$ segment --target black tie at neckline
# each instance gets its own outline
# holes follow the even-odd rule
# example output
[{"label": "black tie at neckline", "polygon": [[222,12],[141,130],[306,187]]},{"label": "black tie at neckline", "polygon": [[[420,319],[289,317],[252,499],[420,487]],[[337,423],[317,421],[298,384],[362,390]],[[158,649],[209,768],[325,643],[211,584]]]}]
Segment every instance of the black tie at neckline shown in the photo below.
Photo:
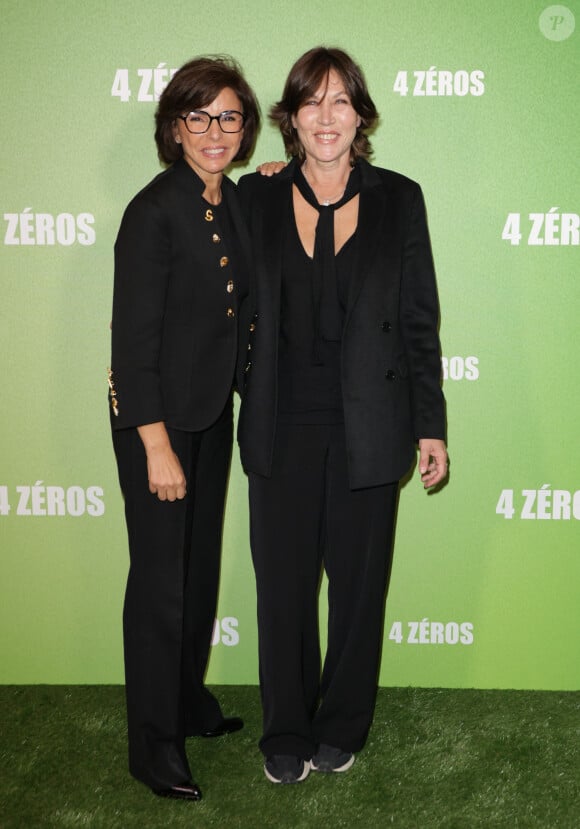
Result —
[{"label": "black tie at neckline", "polygon": [[298,165],[294,177],[294,183],[305,200],[320,213],[316,228],[313,261],[313,279],[312,284],[314,329],[313,358],[314,364],[322,364],[320,348],[321,340],[332,342],[340,342],[342,334],[342,313],[338,296],[335,257],[334,226],[334,212],[351,200],[360,190],[360,171],[356,165],[351,172],[346,188],[340,200],[332,204],[326,205],[320,204]]}]

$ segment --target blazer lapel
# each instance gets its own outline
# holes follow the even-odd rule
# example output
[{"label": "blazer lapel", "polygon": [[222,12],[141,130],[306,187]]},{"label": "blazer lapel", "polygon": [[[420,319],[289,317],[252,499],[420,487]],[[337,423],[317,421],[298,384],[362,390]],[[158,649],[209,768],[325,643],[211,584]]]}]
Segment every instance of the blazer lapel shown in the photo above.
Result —
[{"label": "blazer lapel", "polygon": [[281,288],[282,260],[291,209],[293,170],[296,162],[292,162],[264,187],[261,193],[260,225],[257,229],[257,236],[262,254],[256,263],[261,270],[260,281],[262,286],[263,298],[272,310],[276,321],[276,329],[279,323],[280,294]]},{"label": "blazer lapel", "polygon": [[367,162],[361,160],[361,185],[357,231],[357,239],[354,269],[350,289],[345,324],[347,323],[353,307],[356,302],[363,283],[369,271],[378,252],[380,244],[385,245],[385,239],[381,237],[387,227],[395,230],[394,216],[388,216],[392,211],[392,206],[389,202],[384,190],[379,176]]},{"label": "blazer lapel", "polygon": [[292,192],[292,183],[296,161],[292,162],[270,182],[265,194],[263,206],[263,232],[264,258],[266,267],[270,273],[281,274],[282,262],[282,255],[290,211]]}]

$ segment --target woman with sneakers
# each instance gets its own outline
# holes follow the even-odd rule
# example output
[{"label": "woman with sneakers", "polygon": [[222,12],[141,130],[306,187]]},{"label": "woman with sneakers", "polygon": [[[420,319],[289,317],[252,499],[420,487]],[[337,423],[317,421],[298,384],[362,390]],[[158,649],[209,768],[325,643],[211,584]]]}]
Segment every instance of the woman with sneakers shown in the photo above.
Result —
[{"label": "woman with sneakers", "polygon": [[[304,781],[310,770],[339,773],[353,766],[354,754],[362,749],[372,722],[381,649],[384,608],[399,483],[412,465],[418,443],[420,477],[426,489],[441,483],[447,472],[444,401],[441,389],[437,294],[423,199],[419,185],[401,175],[369,165],[370,143],[366,134],[379,117],[360,69],[343,50],[318,47],[304,54],[290,70],[281,101],[272,108],[271,118],[281,131],[291,163],[276,176],[247,175],[239,181],[239,192],[252,239],[254,272],[253,307],[239,434],[242,461],[249,476],[252,554],[257,583],[261,689],[263,704],[263,734],[260,741],[266,777],[275,784]],[[318,595],[322,566],[329,577],[328,645],[322,667],[318,632]]]}]

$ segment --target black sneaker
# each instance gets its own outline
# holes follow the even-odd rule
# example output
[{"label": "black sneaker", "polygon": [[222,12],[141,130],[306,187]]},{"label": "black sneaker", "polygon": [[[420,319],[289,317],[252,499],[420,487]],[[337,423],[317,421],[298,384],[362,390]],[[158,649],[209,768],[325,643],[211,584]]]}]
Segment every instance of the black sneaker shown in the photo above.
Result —
[{"label": "black sneaker", "polygon": [[273,783],[291,784],[300,782],[306,779],[310,770],[310,763],[301,758],[293,755],[272,755],[266,759],[264,766],[264,771],[268,780]]},{"label": "black sneaker", "polygon": [[320,744],[316,753],[310,762],[310,766],[312,770],[326,773],[331,772],[342,772],[346,771],[353,765],[355,758],[353,753],[345,752],[338,748],[325,744]]}]

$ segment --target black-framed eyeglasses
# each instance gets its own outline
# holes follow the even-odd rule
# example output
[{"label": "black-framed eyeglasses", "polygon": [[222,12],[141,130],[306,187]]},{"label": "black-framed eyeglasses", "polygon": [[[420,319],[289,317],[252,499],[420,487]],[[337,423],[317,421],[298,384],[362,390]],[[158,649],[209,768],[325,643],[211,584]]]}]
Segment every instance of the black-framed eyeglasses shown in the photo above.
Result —
[{"label": "black-framed eyeglasses", "polygon": [[201,110],[196,110],[183,115],[178,116],[184,123],[188,131],[193,134],[202,134],[208,131],[213,121],[216,120],[224,133],[239,133],[243,129],[245,120],[244,114],[236,110],[227,110],[222,112],[218,115],[212,116],[208,112]]}]

